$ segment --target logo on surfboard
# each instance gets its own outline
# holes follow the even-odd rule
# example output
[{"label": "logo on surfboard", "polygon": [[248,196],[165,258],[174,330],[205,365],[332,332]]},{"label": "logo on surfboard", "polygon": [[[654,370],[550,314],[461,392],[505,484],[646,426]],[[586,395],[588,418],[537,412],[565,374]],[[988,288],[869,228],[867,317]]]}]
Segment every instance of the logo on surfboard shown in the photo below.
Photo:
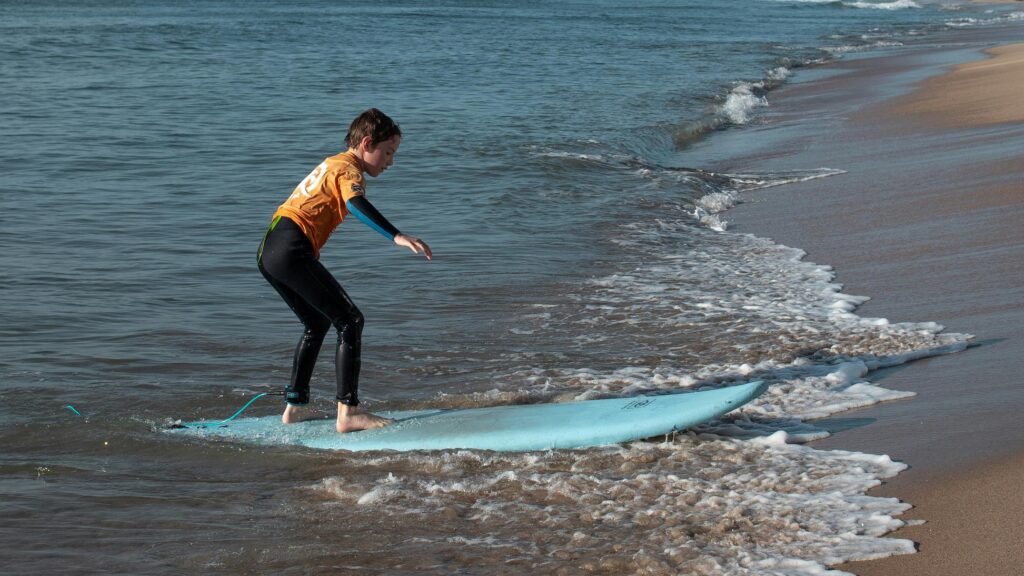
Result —
[{"label": "logo on surfboard", "polygon": [[652,404],[655,400],[648,398],[641,398],[631,402],[627,404],[620,409],[625,410],[630,410],[644,407]]}]

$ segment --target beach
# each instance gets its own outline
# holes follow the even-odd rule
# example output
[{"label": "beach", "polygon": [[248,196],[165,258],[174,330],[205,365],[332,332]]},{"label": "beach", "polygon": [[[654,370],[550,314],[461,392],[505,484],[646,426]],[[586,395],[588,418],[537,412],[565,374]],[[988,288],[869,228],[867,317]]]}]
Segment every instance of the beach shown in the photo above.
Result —
[{"label": "beach", "polygon": [[[948,5],[923,0],[586,2],[284,2],[157,2],[10,3],[1,22],[0,200],[11,217],[0,230],[0,517],[0,562],[10,574],[580,574],[819,575],[836,566],[848,573],[1000,573],[996,551],[1009,547],[1015,501],[1003,502],[1024,446],[1020,427],[1020,157],[1024,129],[1005,105],[1018,81],[1021,11],[1015,6]],[[398,228],[429,243],[436,257],[428,263],[350,217],[332,233],[320,259],[366,317],[358,392],[368,411],[449,410],[677,395],[760,380],[769,385],[760,397],[715,420],[630,443],[601,444],[594,435],[565,450],[334,451],[296,443],[308,426],[279,424],[259,433],[240,424],[281,415],[280,391],[289,384],[300,324],[254,261],[273,214],[318,163],[343,151],[347,125],[370,106],[384,111],[403,127],[395,169],[363,183],[375,206]],[[333,417],[337,384],[331,334],[311,378],[311,407]],[[218,437],[183,424],[228,419],[241,435]],[[386,31],[387,41],[356,48],[352,31]]]},{"label": "beach", "polygon": [[[763,132],[775,131],[773,155],[756,148],[732,162],[760,168],[784,166],[826,166],[847,171],[840,176],[754,192],[729,215],[732,230],[752,233],[807,250],[807,260],[832,265],[846,293],[871,297],[856,313],[896,321],[937,321],[948,331],[973,334],[973,347],[956,355],[931,358],[868,375],[869,380],[891,388],[916,392],[917,397],[851,412],[817,422],[835,431],[831,438],[811,444],[817,448],[885,453],[911,467],[869,493],[896,497],[915,506],[902,519],[925,521],[896,531],[891,536],[917,541],[919,553],[836,567],[860,575],[1019,574],[1024,558],[1018,536],[1024,514],[1024,432],[1019,415],[1024,399],[1021,327],[1024,323],[1024,233],[1019,223],[1024,219],[1024,129],[1018,88],[1024,85],[1024,48],[1011,40],[1020,33],[1004,29],[985,38],[969,33],[950,46],[844,61],[826,78],[785,87],[773,95],[775,109]],[[793,115],[797,109],[829,127],[827,136],[805,140]]]}]

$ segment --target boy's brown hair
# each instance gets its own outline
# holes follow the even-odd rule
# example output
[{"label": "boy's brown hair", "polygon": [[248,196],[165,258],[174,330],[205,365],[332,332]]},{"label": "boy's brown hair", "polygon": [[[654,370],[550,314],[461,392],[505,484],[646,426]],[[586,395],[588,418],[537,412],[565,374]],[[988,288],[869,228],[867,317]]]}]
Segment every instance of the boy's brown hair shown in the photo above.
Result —
[{"label": "boy's brown hair", "polygon": [[402,134],[398,124],[385,114],[376,108],[371,108],[360,114],[351,124],[345,139],[346,145],[351,148],[356,148],[365,137],[369,136],[375,145],[388,140],[395,136],[401,137]]}]

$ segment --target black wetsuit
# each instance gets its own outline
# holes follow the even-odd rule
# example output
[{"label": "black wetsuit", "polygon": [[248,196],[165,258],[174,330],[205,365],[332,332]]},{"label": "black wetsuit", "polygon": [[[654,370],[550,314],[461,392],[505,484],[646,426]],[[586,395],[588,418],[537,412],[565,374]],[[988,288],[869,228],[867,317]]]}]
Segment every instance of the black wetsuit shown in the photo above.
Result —
[{"label": "black wetsuit", "polygon": [[[287,217],[281,215],[272,223],[261,244],[257,259],[259,270],[290,307],[304,326],[305,330],[295,349],[291,379],[285,394],[289,404],[300,405],[309,403],[309,383],[323,340],[332,325],[337,331],[336,366],[337,401],[350,406],[358,406],[358,381],[361,359],[361,334],[365,319],[343,288],[317,259],[310,241],[297,224]],[[392,239],[400,233],[361,195],[345,204],[352,213],[382,234]]]}]

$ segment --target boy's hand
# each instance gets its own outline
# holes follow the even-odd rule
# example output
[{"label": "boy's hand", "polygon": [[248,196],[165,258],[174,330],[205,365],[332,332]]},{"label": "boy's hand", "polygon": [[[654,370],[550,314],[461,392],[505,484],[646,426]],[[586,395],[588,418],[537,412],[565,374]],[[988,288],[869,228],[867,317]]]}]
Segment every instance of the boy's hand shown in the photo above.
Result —
[{"label": "boy's hand", "polygon": [[421,240],[420,239],[403,234],[399,234],[395,236],[394,241],[396,245],[407,247],[415,253],[423,253],[428,260],[432,260],[432,253],[428,245]]}]

